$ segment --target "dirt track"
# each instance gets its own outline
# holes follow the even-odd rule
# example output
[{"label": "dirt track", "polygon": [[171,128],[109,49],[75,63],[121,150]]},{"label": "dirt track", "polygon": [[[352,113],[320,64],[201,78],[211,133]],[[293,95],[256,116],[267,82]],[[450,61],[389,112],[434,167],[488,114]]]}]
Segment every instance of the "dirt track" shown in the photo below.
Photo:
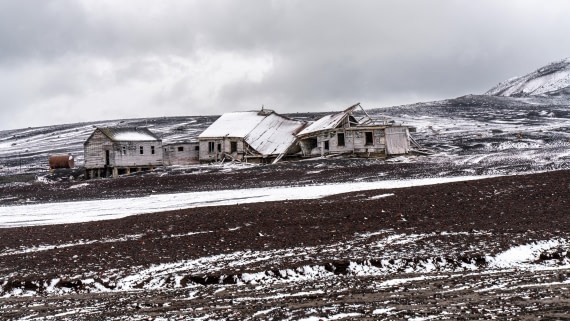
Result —
[{"label": "dirt track", "polygon": [[[567,316],[561,312],[568,308],[567,285],[570,275],[568,270],[533,273],[507,271],[494,274],[439,273],[433,274],[425,281],[385,288],[374,286],[386,279],[397,277],[417,277],[416,272],[407,273],[405,266],[398,272],[381,277],[347,275],[347,266],[353,262],[382,267],[382,259],[402,259],[407,267],[432,260],[436,247],[440,257],[455,271],[466,261],[485,268],[485,258],[520,244],[569,236],[570,229],[570,170],[529,175],[511,176],[430,186],[344,194],[317,200],[276,202],[191,209],[163,213],[139,215],[117,220],[67,225],[0,229],[2,244],[0,265],[2,294],[30,291],[41,296],[55,279],[49,297],[3,298],[0,302],[0,314],[14,318],[31,314],[28,305],[36,303],[39,315],[52,315],[58,305],[68,312],[94,306],[87,320],[125,316],[177,315],[183,318],[201,317],[243,319],[276,305],[281,308],[257,316],[268,319],[281,319],[326,314],[326,306],[339,313],[358,313],[360,319],[373,318],[379,306],[395,306],[389,319],[406,319],[405,315],[415,316],[451,313],[458,313],[465,319],[479,319],[492,316],[534,319],[540,315],[560,319]],[[113,277],[127,273],[132,267],[146,267],[225,254],[256,253],[278,253],[269,260],[253,261],[245,265],[219,264],[214,270],[180,275],[179,285],[188,286],[193,290],[178,289],[169,285],[145,291],[88,294],[93,288],[84,282],[86,278],[98,280],[112,291]],[[299,269],[307,266],[320,267],[342,279],[333,281],[279,283],[259,290],[253,285],[232,285],[249,273]],[[388,244],[380,250],[370,246],[385,239],[387,233],[393,235],[427,235],[420,240],[403,245]],[[149,176],[111,181],[100,181],[102,186],[117,194],[128,185],[137,186],[144,180],[154,180]],[[472,289],[500,282],[502,276],[512,276],[507,282],[521,285],[520,290],[476,292]],[[235,300],[241,296],[249,298],[290,291],[311,293],[279,300]],[[544,253],[543,259],[562,262],[570,257],[567,248],[561,248],[559,253]],[[194,178],[178,177],[169,181],[171,188],[181,188]],[[146,302],[146,306],[132,306],[119,297],[136,302]],[[548,280],[559,283],[533,288],[533,283],[544,283]],[[441,289],[456,288],[451,296],[443,295]],[[65,296],[53,295],[53,288],[64,290]],[[369,199],[375,195],[393,193],[390,197]],[[536,292],[531,299],[521,299],[531,290]],[[472,286],[459,289],[459,280]],[[471,307],[457,305],[467,299]],[[142,280],[138,287],[143,288],[149,284]],[[278,255],[290,250],[296,255]],[[450,301],[442,309],[443,298]],[[42,251],[36,247],[52,245]],[[28,193],[34,194],[33,184]]]}]

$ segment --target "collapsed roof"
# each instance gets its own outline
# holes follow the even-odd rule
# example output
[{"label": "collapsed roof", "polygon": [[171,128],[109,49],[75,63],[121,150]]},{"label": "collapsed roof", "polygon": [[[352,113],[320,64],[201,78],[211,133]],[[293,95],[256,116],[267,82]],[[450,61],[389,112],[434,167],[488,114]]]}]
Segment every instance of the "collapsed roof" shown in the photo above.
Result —
[{"label": "collapsed roof", "polygon": [[[348,128],[349,127],[373,124],[375,123],[372,120],[366,113],[359,103],[358,103],[341,112],[334,114],[325,116],[317,120],[309,125],[296,135],[300,137],[306,136],[310,136],[322,131],[331,130],[340,127],[341,124],[346,123]],[[353,111],[359,106],[366,115],[366,116],[359,120],[353,116]]]},{"label": "collapsed roof", "polygon": [[284,154],[297,140],[296,134],[305,126],[305,122],[288,118],[269,110],[259,111],[235,112],[223,114],[199,136],[200,140],[222,138],[241,138],[253,149],[263,156]]}]

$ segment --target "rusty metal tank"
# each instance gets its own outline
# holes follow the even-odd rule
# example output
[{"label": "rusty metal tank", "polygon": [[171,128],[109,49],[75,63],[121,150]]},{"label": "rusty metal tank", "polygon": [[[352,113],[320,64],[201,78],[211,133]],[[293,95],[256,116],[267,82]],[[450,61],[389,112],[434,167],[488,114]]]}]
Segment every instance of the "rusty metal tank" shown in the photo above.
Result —
[{"label": "rusty metal tank", "polygon": [[73,168],[74,166],[74,158],[73,156],[69,154],[70,155],[54,155],[50,156],[49,161],[49,163],[50,169],[67,168]]}]

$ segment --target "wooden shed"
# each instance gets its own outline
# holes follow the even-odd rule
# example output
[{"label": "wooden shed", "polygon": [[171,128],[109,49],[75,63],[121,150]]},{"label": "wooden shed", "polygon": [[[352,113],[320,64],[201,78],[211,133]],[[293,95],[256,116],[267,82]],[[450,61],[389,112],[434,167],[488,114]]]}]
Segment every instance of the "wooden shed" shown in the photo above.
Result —
[{"label": "wooden shed", "polygon": [[264,163],[275,162],[288,155],[300,152],[296,135],[307,123],[280,115],[271,110],[262,108],[261,111],[234,112],[224,114],[205,130],[199,137],[199,158],[201,162],[220,161],[224,159]]},{"label": "wooden shed", "polygon": [[164,166],[181,165],[188,165],[195,164],[199,163],[199,141],[184,141],[168,144],[163,145],[163,162]]},{"label": "wooden shed", "polygon": [[163,165],[163,158],[162,141],[147,128],[133,127],[116,127],[112,128],[97,128],[89,137],[84,144],[85,174],[86,179],[98,177],[116,177],[121,174],[128,174],[134,171],[151,170],[155,167]]},{"label": "wooden shed", "polygon": [[[410,141],[408,128],[404,126],[396,126],[376,121],[369,117],[358,103],[341,112],[323,117],[310,124],[297,135],[302,152],[304,157],[324,156],[330,154],[353,154],[368,157],[381,157],[389,155],[404,154],[410,152]],[[356,117],[354,113],[357,108],[361,108],[364,116]]]}]

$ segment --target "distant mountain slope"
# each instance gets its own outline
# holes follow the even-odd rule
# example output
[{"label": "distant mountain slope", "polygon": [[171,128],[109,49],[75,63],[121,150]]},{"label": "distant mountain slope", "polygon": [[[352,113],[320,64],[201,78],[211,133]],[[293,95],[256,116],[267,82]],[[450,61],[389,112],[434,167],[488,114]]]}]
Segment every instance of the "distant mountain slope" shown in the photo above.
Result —
[{"label": "distant mountain slope", "polygon": [[557,96],[562,94],[566,95],[570,95],[570,57],[566,59],[552,63],[524,76],[513,78],[499,84],[485,93],[487,95],[513,97],[542,96]]}]

